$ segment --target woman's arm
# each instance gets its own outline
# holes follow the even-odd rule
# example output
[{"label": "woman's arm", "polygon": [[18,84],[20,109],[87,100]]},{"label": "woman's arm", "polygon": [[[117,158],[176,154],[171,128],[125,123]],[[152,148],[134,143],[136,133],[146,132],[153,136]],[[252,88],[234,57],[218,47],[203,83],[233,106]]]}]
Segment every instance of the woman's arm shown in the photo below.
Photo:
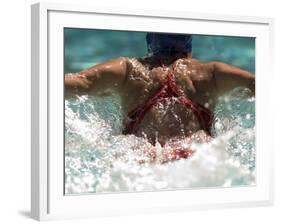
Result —
[{"label": "woman's arm", "polygon": [[90,91],[98,92],[106,90],[110,88],[114,89],[122,87],[123,84],[131,68],[128,58],[122,57],[121,58],[113,59],[104,63],[97,65],[73,74],[71,73],[65,75],[65,84],[64,82],[66,92],[70,93],[83,94],[87,93]]},{"label": "woman's arm", "polygon": [[220,62],[209,62],[211,63],[207,63],[210,65],[213,72],[213,77],[220,93],[224,93],[236,87],[243,86],[249,88],[252,92],[254,96],[255,92],[255,75],[249,72],[233,66]]}]

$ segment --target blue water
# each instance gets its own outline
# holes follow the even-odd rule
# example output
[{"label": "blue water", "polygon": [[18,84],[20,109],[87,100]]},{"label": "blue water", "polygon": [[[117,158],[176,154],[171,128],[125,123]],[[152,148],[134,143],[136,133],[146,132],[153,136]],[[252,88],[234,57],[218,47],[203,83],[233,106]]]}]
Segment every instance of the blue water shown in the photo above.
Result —
[{"label": "blue water", "polygon": [[[136,145],[144,149],[148,143],[143,139],[131,135],[127,136],[121,135],[123,115],[120,106],[120,99],[116,96],[99,97],[86,95],[65,100],[65,190],[67,194],[84,193],[115,192],[165,190],[172,189],[202,187],[217,187],[246,186],[255,185],[255,99],[250,97],[247,89],[238,88],[219,99],[215,112],[215,120],[212,132],[216,136],[211,143],[196,146],[196,152],[192,157],[166,164],[139,164],[140,155],[133,150]],[[74,72],[118,56],[136,57],[145,55],[146,51],[145,38],[145,33],[139,32],[125,32],[72,29],[65,29],[65,72]],[[253,73],[255,72],[255,38],[220,37],[216,36],[193,36],[193,57],[204,61],[219,60],[245,69]]]},{"label": "blue water", "polygon": [[[101,30],[79,29],[68,29],[70,28],[64,30],[65,38],[65,73],[79,71],[83,69],[105,61],[114,58],[122,56],[127,57],[141,57],[147,53],[145,38],[146,33],[142,32],[125,32]],[[193,57],[197,58],[204,61],[219,60],[247,70],[255,74],[255,38],[243,37],[229,37],[213,36],[193,35]]]}]

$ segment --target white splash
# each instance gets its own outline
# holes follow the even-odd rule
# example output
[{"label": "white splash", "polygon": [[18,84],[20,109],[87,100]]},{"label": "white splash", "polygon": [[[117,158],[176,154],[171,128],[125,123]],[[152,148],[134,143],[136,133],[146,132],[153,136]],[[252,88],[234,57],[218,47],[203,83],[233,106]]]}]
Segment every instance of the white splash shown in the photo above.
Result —
[{"label": "white splash", "polygon": [[79,97],[66,101],[65,110],[65,170],[66,182],[65,189],[67,194],[130,191],[146,191],[201,187],[223,187],[247,185],[255,185],[255,113],[254,109],[255,103],[254,98],[249,98],[247,90],[237,89],[227,96],[220,98],[215,111],[215,120],[213,130],[216,138],[209,143],[196,146],[196,152],[189,158],[164,164],[138,163],[138,161],[147,159],[132,149],[136,148],[145,149],[149,144],[145,139],[130,135],[125,136],[121,134],[122,124],[122,115],[118,98],[110,97]]}]

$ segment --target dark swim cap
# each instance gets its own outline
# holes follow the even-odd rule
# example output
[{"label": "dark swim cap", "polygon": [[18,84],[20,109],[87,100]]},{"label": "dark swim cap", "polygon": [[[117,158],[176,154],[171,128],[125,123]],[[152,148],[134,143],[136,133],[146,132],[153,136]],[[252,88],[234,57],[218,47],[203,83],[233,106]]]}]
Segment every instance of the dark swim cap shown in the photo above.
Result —
[{"label": "dark swim cap", "polygon": [[156,33],[147,33],[146,37],[148,53],[150,54],[157,55],[170,55],[178,53],[188,53],[192,52],[192,36],[187,34],[176,34]]}]

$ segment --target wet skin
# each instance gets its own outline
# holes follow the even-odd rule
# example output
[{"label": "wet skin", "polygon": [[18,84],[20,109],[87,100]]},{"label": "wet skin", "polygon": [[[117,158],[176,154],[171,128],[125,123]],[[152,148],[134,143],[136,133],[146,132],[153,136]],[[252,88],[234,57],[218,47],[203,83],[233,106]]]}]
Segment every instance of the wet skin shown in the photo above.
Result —
[{"label": "wet skin", "polygon": [[[167,76],[167,68],[173,70],[176,83],[179,88],[192,100],[199,103],[212,111],[218,97],[236,87],[243,86],[251,89],[254,95],[255,89],[255,76],[248,72],[233,66],[218,62],[210,62],[206,63],[191,58],[191,55],[179,55],[172,57],[155,58],[154,57],[138,59],[120,58],[114,59],[82,71],[73,75],[65,75],[65,82],[66,96],[73,94],[94,94],[98,95],[109,94],[120,94],[122,101],[122,107],[125,114],[142,104],[156,93],[166,80]],[[196,117],[190,109],[183,105],[178,103],[172,98],[160,103],[150,109],[145,115],[135,135],[145,137],[153,144],[157,141],[163,146],[172,142],[176,139],[189,139],[195,135],[199,139],[209,139],[202,130]]]}]

